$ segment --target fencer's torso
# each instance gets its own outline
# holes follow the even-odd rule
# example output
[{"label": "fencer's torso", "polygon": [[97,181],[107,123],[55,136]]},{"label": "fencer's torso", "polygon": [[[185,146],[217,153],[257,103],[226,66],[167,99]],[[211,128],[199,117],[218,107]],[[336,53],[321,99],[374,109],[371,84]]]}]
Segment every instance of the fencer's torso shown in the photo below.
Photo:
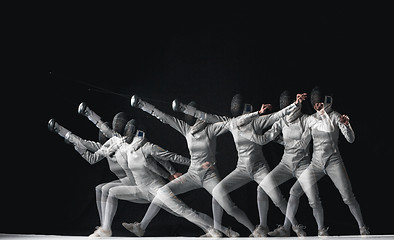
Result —
[{"label": "fencer's torso", "polygon": [[[128,176],[126,172],[122,166],[117,162],[119,161],[114,161],[109,158],[107,158],[107,160],[110,170],[116,175],[118,179],[122,179]],[[97,142],[86,140],[81,140],[82,144],[91,152],[95,152],[101,148],[102,146],[103,145],[98,142]],[[94,164],[100,161],[104,158],[103,156],[99,156],[92,154],[84,154],[83,156],[90,164]],[[118,142],[118,140],[114,139],[109,142]]]},{"label": "fencer's torso", "polygon": [[112,136],[104,145],[108,143],[108,147],[109,147],[117,145],[118,146],[118,150],[111,156],[107,156],[107,158],[111,171],[113,170],[111,169],[116,169],[118,172],[118,169],[123,171],[125,176],[129,179],[132,184],[135,185],[135,180],[133,175],[127,165],[127,155],[123,153],[127,147],[127,143],[123,142],[121,138],[116,136]]},{"label": "fencer's torso", "polygon": [[187,173],[192,173],[197,175],[202,179],[206,173],[210,169],[202,168],[201,165],[206,162],[210,162],[212,164],[216,164],[216,137],[221,134],[227,131],[223,124],[205,124],[198,131],[194,131],[197,125],[198,127],[202,122],[198,120],[193,126],[188,125],[186,122],[164,113],[159,110],[155,108],[152,115],[156,117],[161,121],[168,124],[183,135],[186,139],[189,151],[190,157],[190,165]]},{"label": "fencer's torso", "polygon": [[[137,186],[143,191],[148,191],[152,194],[156,194],[157,190],[165,184],[163,178],[167,178],[175,173],[176,171],[171,165],[169,161],[187,165],[191,162],[186,158],[163,149],[156,145],[146,141],[147,140],[135,137],[131,144],[126,144],[125,148],[119,150],[122,154],[127,156],[127,165],[134,177]],[[166,170],[158,166],[157,162],[159,162]]]},{"label": "fencer's torso", "polygon": [[297,147],[293,147],[296,142],[301,138],[304,131],[306,127],[306,121],[308,116],[304,114],[291,122],[287,121],[285,117],[281,118],[276,124],[278,124],[282,130],[283,139],[284,147],[284,152],[282,157],[281,162],[294,171],[297,168],[302,165],[311,163],[310,162],[309,146],[305,149]]},{"label": "fencer's torso", "polygon": [[130,149],[130,145],[126,150],[128,167],[133,174],[136,183],[139,188],[144,191],[150,191],[154,189],[157,191],[159,187],[165,184],[164,180],[159,176],[150,170],[148,166],[151,164],[147,158],[148,157],[144,150],[145,144],[136,150]]},{"label": "fencer's torso", "polygon": [[[266,164],[266,160],[263,153],[261,146],[241,136],[240,131],[236,125],[236,118],[230,119],[229,130],[233,137],[234,141],[237,151],[238,155],[237,168],[242,168],[246,170],[251,173],[255,172],[257,170],[265,164]],[[246,130],[247,131],[254,131],[257,133],[261,134],[262,130],[258,125],[257,127],[254,120],[243,128],[242,131]]]},{"label": "fencer's torso", "polygon": [[354,138],[354,133],[350,125],[347,127],[339,121],[340,115],[338,112],[332,111],[328,113],[330,120],[334,127],[334,129],[332,132],[328,132],[322,131],[315,127],[317,122],[322,121],[318,113],[309,116],[307,120],[307,124],[309,125],[310,131],[311,136],[313,140],[313,148],[312,161],[319,166],[323,168],[325,167],[328,161],[332,158],[336,158],[341,159],[341,158],[338,146],[339,132],[341,131],[342,133],[349,142],[353,142],[355,137]]},{"label": "fencer's torso", "polygon": [[209,125],[202,130],[196,133],[192,134],[190,130],[186,133],[185,137],[187,142],[187,144],[189,151],[191,163],[189,169],[189,171],[195,172],[204,171],[206,170],[201,167],[201,165],[206,162],[210,162],[212,164],[216,164],[216,137],[209,129]]},{"label": "fencer's torso", "polygon": [[126,173],[120,165],[116,162],[111,161],[107,159],[107,160],[109,167],[110,171],[114,173],[119,179],[126,177]]}]

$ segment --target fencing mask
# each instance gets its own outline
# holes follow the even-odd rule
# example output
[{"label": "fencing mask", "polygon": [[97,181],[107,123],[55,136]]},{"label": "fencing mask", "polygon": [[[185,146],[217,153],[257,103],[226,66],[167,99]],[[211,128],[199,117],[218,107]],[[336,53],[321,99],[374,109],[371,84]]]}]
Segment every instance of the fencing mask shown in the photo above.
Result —
[{"label": "fencing mask", "polygon": [[135,119],[130,119],[132,120],[128,121],[124,129],[124,134],[123,134],[126,138],[126,140],[125,141],[130,144],[132,141],[135,135],[136,129],[136,123]]},{"label": "fencing mask", "polygon": [[324,101],[324,95],[320,89],[320,88],[316,86],[316,87],[313,88],[310,95],[312,107],[317,103],[323,103]]},{"label": "fencing mask", "polygon": [[235,94],[231,101],[231,113],[233,117],[237,117],[241,115],[243,115],[242,114],[244,110],[244,102],[243,98],[241,94]]},{"label": "fencing mask", "polygon": [[124,133],[124,129],[126,124],[128,120],[127,118],[127,114],[123,112],[120,112],[116,114],[113,119],[112,126],[113,130],[117,132],[122,135]]},{"label": "fencing mask", "polygon": [[286,90],[284,91],[280,94],[280,109],[282,109],[293,103],[294,100],[290,91]]}]

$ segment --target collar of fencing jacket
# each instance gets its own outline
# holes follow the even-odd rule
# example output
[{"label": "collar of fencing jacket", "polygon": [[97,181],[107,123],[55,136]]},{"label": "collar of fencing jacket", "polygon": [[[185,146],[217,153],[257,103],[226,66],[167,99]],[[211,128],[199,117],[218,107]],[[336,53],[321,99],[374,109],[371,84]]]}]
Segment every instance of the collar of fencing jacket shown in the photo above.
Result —
[{"label": "collar of fencing jacket", "polygon": [[333,111],[332,108],[332,104],[330,104],[324,107],[325,108],[325,112],[328,114],[332,112]]},{"label": "collar of fencing jacket", "polygon": [[130,147],[135,151],[136,151],[147,142],[146,138],[136,136],[132,139],[134,140],[130,143]]}]

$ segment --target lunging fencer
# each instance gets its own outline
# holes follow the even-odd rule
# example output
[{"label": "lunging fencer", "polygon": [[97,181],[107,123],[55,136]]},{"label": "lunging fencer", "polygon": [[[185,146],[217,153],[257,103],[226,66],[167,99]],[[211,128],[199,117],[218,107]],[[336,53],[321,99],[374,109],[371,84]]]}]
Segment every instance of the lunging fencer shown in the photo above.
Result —
[{"label": "lunging fencer", "polygon": [[[129,170],[124,168],[119,163],[122,161],[113,161],[109,158],[107,158],[110,170],[115,174],[118,179],[108,183],[99,184],[95,189],[96,195],[96,202],[100,220],[100,226],[103,226],[105,221],[106,204],[109,196],[114,197],[116,191],[115,188],[122,187],[130,187],[136,185],[133,176]],[[85,140],[81,138],[62,126],[53,119],[51,119],[48,124],[49,129],[57,133],[64,138],[66,142],[73,144],[76,151],[90,164],[96,164],[106,157],[103,156],[89,154],[99,150],[108,139],[100,130],[99,133],[99,142]],[[113,129],[120,134],[123,130],[125,121],[122,121],[121,114],[117,114],[113,120]],[[149,201],[141,199],[138,203],[149,203]],[[91,234],[92,237],[98,234]],[[110,189],[112,190],[110,195]]]},{"label": "lunging fencer", "polygon": [[[301,102],[305,99],[305,95],[301,94],[297,95],[296,102],[275,113],[262,115],[264,112],[257,114],[249,114],[245,116],[244,114],[251,112],[252,108],[251,104],[245,104],[243,98],[240,94],[236,94],[232,99],[231,104],[231,112],[234,118],[205,113],[193,107],[180,103],[175,99],[173,103],[178,110],[209,123],[221,124],[224,128],[226,132],[230,131],[233,136],[238,155],[238,160],[236,168],[229,174],[217,185],[213,191],[214,198],[218,201],[228,214],[234,216],[231,210],[231,206],[227,206],[223,200],[231,192],[254,180],[258,185],[263,180],[270,170],[263,154],[261,146],[243,137],[239,126],[242,126],[242,131],[254,132],[261,134],[263,129],[269,127],[280,118],[293,112]],[[267,223],[267,215],[269,203],[267,195],[262,188],[258,186],[257,191],[257,203],[259,212],[260,224],[255,228],[252,226],[247,228],[252,232],[250,236],[259,237],[265,237],[269,231]],[[287,202],[282,195],[279,188],[275,188],[270,195],[275,205],[279,207],[285,216]],[[294,221],[293,229],[297,234],[301,236],[305,234],[301,227]],[[263,105],[262,109],[272,108],[269,104]],[[239,125],[240,116],[242,116],[243,123]]]},{"label": "lunging fencer", "polygon": [[[167,200],[173,195],[176,195],[200,188],[205,188],[212,196],[213,190],[220,181],[217,170],[215,167],[216,159],[216,137],[227,131],[224,124],[220,123],[216,124],[209,124],[204,121],[199,120],[189,115],[185,115],[185,121],[176,118],[164,113],[156,108],[151,104],[146,102],[134,95],[131,100],[131,106],[139,108],[157,118],[164,123],[169,125],[183,135],[186,139],[190,154],[191,164],[188,170],[185,174],[169,183],[159,191],[157,197],[167,205]],[[215,199],[216,198],[212,198],[212,207],[214,219],[214,229],[218,230],[230,237],[238,237],[238,233],[221,226],[221,219],[223,210]],[[244,212],[237,207],[227,195],[221,199],[224,204],[230,208],[234,217],[242,224],[252,231],[254,227]],[[140,228],[140,224],[135,223],[132,231],[136,231]],[[221,232],[216,231],[217,236],[221,236]],[[215,236],[207,234],[208,237],[215,237]],[[195,103],[191,103],[193,106]]]},{"label": "lunging fencer", "polygon": [[[314,108],[318,112],[308,117],[305,130],[300,140],[295,143],[294,147],[306,149],[310,141],[313,140],[313,150],[311,163],[307,169],[301,174],[298,180],[305,192],[312,207],[319,205],[320,201],[315,195],[311,195],[309,189],[314,188],[318,180],[327,175],[332,181],[340,193],[345,204],[347,204],[350,211],[358,223],[360,235],[369,235],[369,231],[363,220],[360,207],[353,193],[350,181],[342,158],[339,151],[338,144],[339,133],[340,131],[349,143],[353,143],[355,139],[355,135],[347,115],[342,115],[332,109],[333,97],[324,95],[317,86],[311,91],[311,103]],[[321,108],[329,115],[330,131],[324,131],[319,125],[325,115],[320,114]],[[318,236],[328,236],[328,228],[318,228]],[[323,208],[320,213],[323,214]]]}]

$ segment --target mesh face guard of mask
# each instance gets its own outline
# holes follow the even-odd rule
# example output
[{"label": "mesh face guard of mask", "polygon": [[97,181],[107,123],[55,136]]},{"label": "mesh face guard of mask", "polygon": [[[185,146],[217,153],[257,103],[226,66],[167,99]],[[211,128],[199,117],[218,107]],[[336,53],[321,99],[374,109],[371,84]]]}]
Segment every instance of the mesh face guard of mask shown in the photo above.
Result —
[{"label": "mesh face guard of mask", "polygon": [[310,95],[311,101],[312,106],[313,106],[317,103],[323,103],[324,101],[324,94],[322,92],[319,87],[314,87],[316,88],[313,88]]},{"label": "mesh face guard of mask", "polygon": [[124,131],[125,126],[128,120],[127,118],[127,114],[123,112],[119,112],[114,116],[112,124],[112,129],[118,133],[122,135]]},{"label": "mesh face guard of mask", "polygon": [[290,92],[291,91],[286,90],[281,93],[279,102],[280,104],[280,109],[282,109],[286,107],[291,104],[294,100]]},{"label": "mesh face guard of mask", "polygon": [[135,119],[130,119],[132,120],[128,121],[124,129],[124,134],[122,135],[126,137],[126,141],[127,143],[131,143],[135,135],[136,131],[136,123]]},{"label": "mesh face guard of mask", "polygon": [[233,98],[232,97],[230,109],[231,107],[231,113],[233,117],[241,116],[244,110],[244,102],[243,98],[241,94],[236,94]]}]

